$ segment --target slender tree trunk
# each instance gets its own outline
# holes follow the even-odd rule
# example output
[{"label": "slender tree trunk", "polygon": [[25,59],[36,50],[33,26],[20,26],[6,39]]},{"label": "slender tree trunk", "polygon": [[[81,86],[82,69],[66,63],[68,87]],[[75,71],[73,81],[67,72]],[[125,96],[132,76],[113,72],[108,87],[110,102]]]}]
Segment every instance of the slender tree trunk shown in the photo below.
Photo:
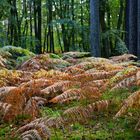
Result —
[{"label": "slender tree trunk", "polygon": [[99,57],[101,56],[99,44],[100,40],[100,38],[99,34],[100,30],[99,27],[100,29],[99,22],[99,0],[90,0],[90,14],[91,12],[90,17],[90,25],[91,23],[90,28],[90,35],[91,51],[93,56]]},{"label": "slender tree trunk", "polygon": [[140,59],[140,0],[136,1],[138,2],[137,5],[138,9],[137,16],[138,20],[137,18],[137,29],[138,27],[137,32],[138,32],[137,35],[138,36],[137,43],[137,54],[139,61]]},{"label": "slender tree trunk", "polygon": [[128,19],[127,23],[128,22],[126,25],[126,31],[128,32],[127,36],[128,38],[127,42],[128,40],[127,44],[129,49],[129,53],[136,55],[137,55],[137,46],[136,48],[137,44],[137,0],[127,0],[128,3],[127,4],[128,12],[129,10],[127,17],[128,15],[127,19],[128,17],[127,21]]}]

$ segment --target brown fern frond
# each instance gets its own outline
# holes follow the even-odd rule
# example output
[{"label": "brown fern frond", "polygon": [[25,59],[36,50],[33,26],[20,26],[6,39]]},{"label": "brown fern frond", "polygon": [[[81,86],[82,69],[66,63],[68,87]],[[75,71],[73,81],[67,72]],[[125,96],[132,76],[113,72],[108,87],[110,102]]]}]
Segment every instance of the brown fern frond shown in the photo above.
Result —
[{"label": "brown fern frond", "polygon": [[99,88],[91,86],[83,86],[81,89],[81,95],[87,99],[89,100],[98,99],[101,95]]},{"label": "brown fern frond", "polygon": [[103,100],[101,101],[99,101],[92,104],[90,104],[84,107],[78,106],[80,107],[74,107],[67,110],[63,113],[63,115],[67,120],[68,121],[73,122],[82,121],[82,122],[87,120],[87,119],[92,117],[93,116],[93,112],[96,111],[106,110],[110,104],[111,102],[112,101]]},{"label": "brown fern frond", "polygon": [[6,116],[4,115],[8,112],[12,105],[7,103],[1,102],[0,103],[0,118],[1,120]]},{"label": "brown fern frond", "polygon": [[36,97],[32,97],[32,99],[36,101],[38,107],[42,107],[43,106],[48,102],[47,99],[40,97],[34,96]]},{"label": "brown fern frond", "polygon": [[140,118],[137,124],[136,123],[135,130],[136,130],[140,131]]},{"label": "brown fern frond", "polygon": [[84,98],[82,94],[81,93],[81,89],[70,89],[61,94],[55,97],[48,102],[55,103],[62,103],[67,102],[78,98],[81,99],[79,98]]},{"label": "brown fern frond", "polygon": [[[22,134],[20,136],[20,138],[29,138],[27,137],[31,136],[36,139],[39,138],[49,139],[51,134],[49,129],[48,128],[44,123],[45,122],[40,123],[36,122],[37,123],[32,122],[18,129],[17,132],[18,134]],[[33,133],[34,132],[36,133]]]},{"label": "brown fern frond", "polygon": [[28,115],[26,114],[30,115],[30,118],[34,120],[34,119],[40,115],[39,108],[36,101],[34,101],[36,100],[32,98],[29,100],[28,101],[25,106],[24,111],[23,110],[24,114]]},{"label": "brown fern frond", "polygon": [[6,59],[4,59],[0,54],[0,67],[3,68],[5,67]]},{"label": "brown fern frond", "polygon": [[41,69],[48,70],[52,69],[56,69],[56,70],[61,68],[62,67],[66,67],[71,65],[66,61],[61,59],[52,59],[49,54],[39,54],[41,55],[36,55],[36,56],[28,60],[22,64],[19,68],[20,70],[27,71],[35,72]]},{"label": "brown fern frond", "polygon": [[42,140],[42,139],[37,130],[31,130],[27,131],[20,135],[20,139],[23,140]]},{"label": "brown fern frond", "polygon": [[134,67],[129,67],[124,69],[123,71],[119,72],[113,77],[109,80],[108,87],[113,87],[114,86],[122,80],[126,78],[128,78],[134,75],[136,75],[136,74],[138,70],[138,68],[133,66]]},{"label": "brown fern frond", "polygon": [[69,75],[69,74],[65,72],[62,72],[57,70],[53,70],[47,71],[42,69],[38,71],[33,74],[34,75],[33,78],[35,79],[44,78],[51,79],[49,78],[53,79],[62,80],[70,76]]},{"label": "brown fern frond", "polygon": [[40,107],[41,107],[47,103],[47,100],[43,98],[39,97],[31,97],[33,98],[29,99],[24,108],[24,112],[22,113],[30,115],[31,119],[33,120],[40,115],[40,110],[39,112]]},{"label": "brown fern frond", "polygon": [[115,56],[110,58],[111,60],[118,63],[123,62],[125,62],[133,60],[137,60],[137,57],[131,54],[123,54],[125,55]]},{"label": "brown fern frond", "polygon": [[136,74],[136,78],[137,86],[140,86],[140,70],[138,70],[138,72]]},{"label": "brown fern frond", "polygon": [[111,90],[121,89],[124,88],[128,88],[132,86],[137,85],[137,80],[135,75],[133,76],[132,76],[128,78],[126,78],[114,86]]},{"label": "brown fern frond", "polygon": [[9,92],[17,87],[11,87],[13,86],[9,87],[4,87],[0,88],[0,100],[3,101],[4,101],[5,97],[8,96]]},{"label": "brown fern frond", "polygon": [[74,75],[81,74],[85,72],[85,70],[79,68],[73,67],[69,67],[65,70],[65,74],[66,73]]},{"label": "brown fern frond", "polygon": [[85,86],[80,89],[70,89],[59,95],[55,97],[48,102],[53,103],[67,103],[74,100],[79,100],[86,99],[86,98],[91,100],[99,98],[101,95],[98,89],[99,88],[93,87],[87,86],[87,87]]},{"label": "brown fern frond", "polygon": [[112,71],[108,72],[99,72],[88,74],[81,74],[74,76],[73,75],[73,79],[72,77],[71,80],[84,82],[96,80],[108,79],[115,75],[118,71]]},{"label": "brown fern frond", "polygon": [[97,64],[96,63],[88,62],[82,62],[78,64],[73,66],[69,67],[69,69],[72,68],[72,69],[75,68],[86,70],[96,67]]},{"label": "brown fern frond", "polygon": [[60,94],[65,91],[69,89],[70,88],[75,87],[73,86],[78,86],[82,83],[78,82],[66,81],[59,81],[61,82],[57,82],[53,84],[53,85],[46,88],[41,91],[41,96],[45,97],[46,98],[52,98],[58,95],[59,94]]},{"label": "brown fern frond", "polygon": [[105,58],[95,57],[86,57],[88,58],[84,58],[83,61],[86,62],[98,63],[102,63],[113,64],[113,61]]},{"label": "brown fern frond", "polygon": [[49,86],[53,84],[54,83],[53,80],[48,80],[41,78],[42,79],[30,80],[29,82],[23,83],[19,86],[21,87],[28,88],[30,88],[28,87],[36,89],[39,88],[44,88]]},{"label": "brown fern frond", "polygon": [[86,71],[85,72],[85,73],[89,73],[90,75],[90,73],[103,72],[107,72],[104,70],[98,70],[95,68],[91,68],[93,69],[90,69]]},{"label": "brown fern frond", "polygon": [[115,118],[119,117],[125,113],[128,109],[129,108],[134,107],[132,106],[138,105],[139,107],[140,103],[140,90],[136,92],[129,96],[124,102],[122,107],[119,111],[115,116]]},{"label": "brown fern frond", "polygon": [[[40,80],[36,80],[28,82],[23,84],[18,87],[10,87],[1,88],[1,94],[0,92],[1,101],[12,105],[12,106],[8,112],[6,114],[4,118],[4,120],[6,120],[8,121],[13,119],[18,115],[26,112],[27,114],[31,114],[32,118],[33,118],[39,115],[38,111],[38,104],[37,99],[38,101],[42,98],[39,99],[38,97],[38,99],[34,97],[35,98],[31,98],[32,96],[40,95],[39,94],[41,90],[40,89],[41,87],[45,87],[49,85],[50,85],[51,82],[47,80],[39,79]],[[30,97],[31,99],[30,101]]]},{"label": "brown fern frond", "polygon": [[100,88],[106,84],[104,83],[106,83],[110,80],[106,79],[102,79],[104,80],[96,80],[90,81],[84,84],[84,86],[90,86]]}]

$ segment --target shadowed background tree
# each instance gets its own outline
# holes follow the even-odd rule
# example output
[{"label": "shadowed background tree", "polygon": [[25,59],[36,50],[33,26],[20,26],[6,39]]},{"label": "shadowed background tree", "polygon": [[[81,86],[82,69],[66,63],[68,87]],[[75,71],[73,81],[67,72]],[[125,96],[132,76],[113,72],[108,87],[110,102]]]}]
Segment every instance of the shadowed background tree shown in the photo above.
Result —
[{"label": "shadowed background tree", "polygon": [[91,33],[90,37],[91,51],[93,56],[100,57],[101,55],[99,41],[100,43],[100,34],[99,36],[100,30],[99,15],[99,0],[90,0],[90,16],[91,14],[90,19],[90,35]]},{"label": "shadowed background tree", "polygon": [[126,3],[126,14],[127,12],[126,17],[126,42],[129,52],[130,53],[135,55],[139,57],[140,60],[140,10],[139,5],[140,7],[140,1],[138,0],[127,0]]},{"label": "shadowed background tree", "polygon": [[[1,9],[0,18],[0,47],[7,45],[21,46],[23,48],[28,49],[36,53],[51,52],[59,53],[63,52],[72,51],[92,51],[92,55],[98,56],[109,57],[113,55],[117,55],[127,53],[129,49],[132,54],[139,55],[139,37],[132,39],[134,35],[139,36],[139,17],[139,0],[112,0],[53,0],[0,0],[0,11]],[[130,47],[136,45],[136,48]],[[132,26],[132,28],[128,27]],[[126,44],[128,48],[127,50]]]}]

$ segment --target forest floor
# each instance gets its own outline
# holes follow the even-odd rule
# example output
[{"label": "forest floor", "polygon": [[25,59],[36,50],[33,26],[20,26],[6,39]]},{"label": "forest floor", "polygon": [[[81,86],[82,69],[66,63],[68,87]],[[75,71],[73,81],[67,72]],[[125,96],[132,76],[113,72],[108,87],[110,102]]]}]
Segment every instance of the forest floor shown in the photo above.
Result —
[{"label": "forest floor", "polygon": [[[34,55],[34,54],[18,48],[14,48],[14,54],[11,50],[11,47],[7,47],[5,53],[0,54],[0,118],[0,140],[19,140],[17,139],[26,140],[45,140],[49,138],[52,140],[140,140],[140,73],[139,62],[130,61],[136,56],[128,55],[124,55],[115,57],[108,59],[91,57],[88,53],[71,52],[63,54],[60,56],[53,54],[48,54]],[[26,54],[26,56],[21,56],[22,52]],[[9,50],[10,55],[6,53]],[[18,66],[15,65],[18,61]]]},{"label": "forest floor", "polygon": [[[140,131],[138,131],[134,130],[136,124],[138,119],[139,119],[140,110],[138,109],[131,109],[128,114],[116,120],[112,119],[115,114],[119,109],[119,108],[114,106],[114,107],[109,108],[108,111],[100,112],[99,112],[93,115],[95,116],[85,124],[81,124],[77,123],[70,126],[66,129],[52,129],[52,135],[51,140],[139,140],[140,138]],[[65,110],[73,106],[87,104],[88,101],[84,100],[86,101],[78,102],[76,101],[70,104],[50,107],[43,107],[41,111],[42,116],[48,116],[53,117],[60,116],[64,110]],[[11,130],[16,127],[19,127],[21,122],[25,119],[24,116],[18,116],[14,123],[10,123],[10,124],[6,123],[0,125],[0,140],[18,140],[18,138],[15,138],[11,137]],[[127,97],[130,95],[130,90],[129,92],[127,88],[123,90],[118,90],[114,92],[108,93],[103,97],[101,98],[106,99],[110,99],[115,98],[116,101],[120,103]],[[133,91],[135,91],[137,87],[130,89]]]}]

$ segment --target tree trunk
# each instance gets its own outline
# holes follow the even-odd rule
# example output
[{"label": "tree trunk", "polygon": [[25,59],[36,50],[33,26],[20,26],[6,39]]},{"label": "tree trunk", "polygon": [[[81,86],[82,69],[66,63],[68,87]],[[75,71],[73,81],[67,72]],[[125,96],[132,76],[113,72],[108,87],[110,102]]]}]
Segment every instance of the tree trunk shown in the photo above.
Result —
[{"label": "tree trunk", "polygon": [[137,32],[138,32],[137,35],[138,36],[137,41],[137,54],[139,61],[140,59],[140,0],[138,0],[138,5],[137,3],[138,8],[137,17],[138,17],[137,22],[137,29],[138,27]]},{"label": "tree trunk", "polygon": [[126,30],[128,34],[126,35],[128,35],[127,38],[127,45],[129,49],[129,53],[136,55],[137,55],[137,0],[127,0],[127,4],[128,12],[127,17],[128,15],[127,20],[129,21],[125,21],[129,23],[126,23]]},{"label": "tree trunk", "polygon": [[100,40],[99,33],[100,32],[99,25],[99,0],[90,0],[90,14],[91,12],[90,17],[90,38],[91,48],[91,52],[93,56],[100,57],[101,55],[99,45]]}]

